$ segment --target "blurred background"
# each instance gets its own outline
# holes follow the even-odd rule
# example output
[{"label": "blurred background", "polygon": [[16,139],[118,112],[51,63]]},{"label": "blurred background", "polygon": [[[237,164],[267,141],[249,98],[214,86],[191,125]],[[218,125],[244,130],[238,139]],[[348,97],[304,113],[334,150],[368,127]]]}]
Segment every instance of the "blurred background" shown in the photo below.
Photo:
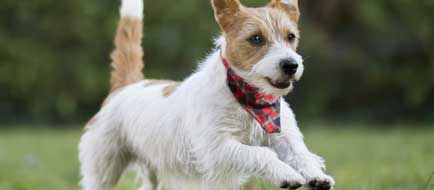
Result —
[{"label": "blurred background", "polygon": [[[423,123],[421,122],[434,122],[434,0],[421,0],[417,2],[409,0],[371,0],[355,1],[333,0],[324,1],[302,0],[300,4],[302,11],[301,23],[302,39],[299,50],[305,58],[306,73],[293,94],[288,97],[296,108],[299,118],[399,123],[403,121]],[[26,123],[30,122],[47,123],[82,123],[98,110],[100,103],[108,93],[109,69],[109,54],[113,46],[112,41],[118,19],[118,2],[103,0],[78,0],[61,1],[45,0],[25,1],[1,0],[0,15],[0,119],[2,123]],[[195,68],[198,61],[204,58],[211,48],[212,38],[219,34],[208,0],[188,0],[176,1],[163,0],[157,2],[145,1],[145,33],[144,46],[146,53],[146,76],[152,78],[169,78],[181,80],[190,74]],[[264,0],[244,0],[245,4],[254,6],[266,4]]]},{"label": "blurred background", "polygon": [[[329,170],[337,177],[338,189],[434,189],[428,181],[434,165],[434,0],[361,0],[357,1],[335,0],[320,1],[312,0],[299,0],[302,13],[300,24],[302,35],[299,51],[304,57],[306,70],[303,78],[288,97],[306,134],[308,144],[329,161]],[[45,189],[77,189],[78,177],[78,164],[76,160],[76,148],[83,124],[98,110],[102,101],[108,93],[110,52],[118,20],[119,1],[111,0],[36,0],[30,1],[0,0],[0,129],[0,154],[0,190]],[[219,35],[219,30],[213,18],[213,13],[208,0],[163,0],[155,1],[145,0],[145,37],[143,42],[146,64],[145,73],[147,78],[169,78],[181,81],[190,74],[211,49],[213,38]],[[244,5],[255,6],[265,5],[268,1],[262,0],[243,0]],[[128,184],[119,188],[128,189]]]}]

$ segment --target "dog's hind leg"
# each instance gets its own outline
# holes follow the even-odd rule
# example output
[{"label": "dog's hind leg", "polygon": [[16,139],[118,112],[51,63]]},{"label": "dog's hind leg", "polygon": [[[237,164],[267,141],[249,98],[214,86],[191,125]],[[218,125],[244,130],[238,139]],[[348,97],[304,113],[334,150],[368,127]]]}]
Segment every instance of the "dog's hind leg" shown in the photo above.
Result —
[{"label": "dog's hind leg", "polygon": [[[121,119],[118,113],[95,121],[91,121],[88,127],[88,131],[82,137],[79,147],[79,156],[81,164],[82,185],[85,190],[110,190],[117,182],[130,161],[131,157],[126,146],[121,132],[118,128],[119,124],[114,124],[113,119]],[[143,59],[142,61],[143,52],[141,44],[143,23],[142,24],[143,12],[143,0],[122,0],[121,13],[121,18],[118,27],[118,31],[115,37],[115,48],[112,53],[112,68],[110,84],[110,90],[111,94],[130,84],[137,82],[143,79]],[[101,108],[110,111],[117,108]],[[108,104],[107,101],[103,104]]]},{"label": "dog's hind leg", "polygon": [[111,126],[101,126],[95,125],[89,127],[88,131],[83,136],[79,145],[79,157],[81,164],[81,173],[83,178],[81,184],[84,190],[110,190],[118,181],[124,170],[128,165],[131,159],[131,157],[124,146],[120,138],[119,132]]},{"label": "dog's hind leg", "polygon": [[137,190],[155,190],[157,186],[157,177],[155,171],[154,171],[148,166],[144,164],[140,164],[139,168],[142,180],[142,184],[140,188]]}]

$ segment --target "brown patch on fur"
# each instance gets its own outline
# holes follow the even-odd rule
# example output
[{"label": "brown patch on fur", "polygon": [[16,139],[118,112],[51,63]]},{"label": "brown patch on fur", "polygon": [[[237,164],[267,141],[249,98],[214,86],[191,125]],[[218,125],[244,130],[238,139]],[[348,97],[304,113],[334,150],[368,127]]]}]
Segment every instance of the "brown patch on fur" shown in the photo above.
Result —
[{"label": "brown patch on fur", "polygon": [[117,33],[115,39],[115,48],[111,55],[112,60],[111,64],[112,68],[110,86],[111,86],[110,93],[122,87],[127,85],[144,79],[143,75],[142,70],[144,66],[142,58],[143,56],[143,51],[141,45],[142,33],[142,29],[143,25],[141,19],[130,17],[122,17],[119,24]]},{"label": "brown patch on fur", "polygon": [[[298,6],[298,0],[273,0],[268,6],[279,9],[283,10],[284,12],[288,14],[288,15],[293,21],[298,22],[298,21],[300,14]],[[286,3],[282,2],[284,1],[288,2]]]},{"label": "brown patch on fur", "polygon": [[[286,0],[290,4],[283,3],[279,0],[275,0],[266,7],[258,8],[248,8],[241,5],[238,0],[213,0],[213,6],[215,10],[215,15],[216,19],[224,33],[226,40],[226,50],[224,53],[227,59],[232,65],[241,70],[250,71],[253,66],[266,55],[275,42],[280,41],[286,42],[288,46],[295,50],[298,44],[298,40],[293,42],[287,41],[287,36],[292,32],[298,39],[299,33],[297,26],[298,17],[293,16],[299,14],[298,9],[297,0]],[[256,34],[263,36],[266,42],[260,46],[255,46],[249,43],[247,39]]]},{"label": "brown patch on fur", "polygon": [[175,81],[169,80],[146,80],[144,86],[145,87],[151,86],[154,85],[167,84],[176,83]]},{"label": "brown patch on fur", "polygon": [[230,27],[233,23],[233,18],[236,17],[242,6],[239,0],[212,0],[212,5],[215,12],[215,18],[218,22],[221,28],[226,28]]},{"label": "brown patch on fur", "polygon": [[180,83],[176,82],[171,84],[170,84],[163,88],[162,92],[163,96],[167,97],[171,95],[174,91],[175,92]]},{"label": "brown patch on fur", "polygon": [[162,90],[162,95],[166,97],[170,96],[173,92],[175,92],[180,83],[175,81],[169,80],[146,80],[144,86],[144,87],[148,87],[154,85],[161,85],[165,84],[166,85]]},{"label": "brown patch on fur", "polygon": [[[166,86],[163,90],[163,95],[166,96],[170,95],[174,90],[176,90],[176,86],[175,88],[172,92],[170,90],[172,89],[165,89],[168,88],[168,87],[173,85],[177,85],[180,83],[175,81],[169,80],[146,80],[144,85],[142,86],[147,87],[154,85],[168,84],[169,86]],[[112,97],[119,93],[123,88],[118,88],[110,93],[105,99],[103,102],[101,107],[103,107],[108,104]],[[92,125],[96,119],[96,116],[92,117],[94,118],[91,118],[86,125],[87,126]],[[164,95],[167,94],[169,95]]]}]

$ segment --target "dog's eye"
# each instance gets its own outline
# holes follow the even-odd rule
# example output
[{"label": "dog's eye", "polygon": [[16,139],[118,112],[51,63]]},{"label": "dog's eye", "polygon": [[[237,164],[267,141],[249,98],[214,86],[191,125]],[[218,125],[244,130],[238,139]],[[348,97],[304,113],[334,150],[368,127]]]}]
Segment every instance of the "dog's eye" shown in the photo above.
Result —
[{"label": "dog's eye", "polygon": [[249,38],[248,40],[250,44],[257,46],[262,46],[265,42],[264,38],[263,36],[259,34],[256,34],[250,37]]},{"label": "dog's eye", "polygon": [[287,38],[287,39],[289,42],[293,42],[296,38],[295,34],[291,33],[290,33]]}]

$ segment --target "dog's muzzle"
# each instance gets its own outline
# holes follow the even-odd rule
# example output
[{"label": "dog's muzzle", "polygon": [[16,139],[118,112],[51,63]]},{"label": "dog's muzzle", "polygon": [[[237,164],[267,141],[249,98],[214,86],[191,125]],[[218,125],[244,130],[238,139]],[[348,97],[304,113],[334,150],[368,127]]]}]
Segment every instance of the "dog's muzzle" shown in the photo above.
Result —
[{"label": "dog's muzzle", "polygon": [[274,88],[283,89],[289,88],[294,80],[294,76],[297,72],[297,70],[299,66],[296,60],[290,58],[288,59],[282,59],[279,63],[280,68],[282,75],[279,79],[275,80],[272,79],[267,77],[266,79],[270,85],[274,87]]},{"label": "dog's muzzle", "polygon": [[293,77],[292,76],[297,72],[298,66],[298,65],[297,61],[291,58],[287,59],[284,59],[280,61],[279,65],[281,69],[283,74],[290,77],[287,78]]}]

